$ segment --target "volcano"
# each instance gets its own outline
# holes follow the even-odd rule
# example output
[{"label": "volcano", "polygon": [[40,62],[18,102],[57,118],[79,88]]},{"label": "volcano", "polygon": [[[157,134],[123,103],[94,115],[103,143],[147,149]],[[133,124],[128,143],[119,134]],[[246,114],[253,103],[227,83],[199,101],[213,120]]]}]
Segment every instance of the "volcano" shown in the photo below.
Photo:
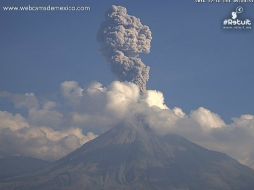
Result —
[{"label": "volcano", "polygon": [[150,128],[143,125],[129,123],[115,127],[93,140],[87,143],[67,156],[53,163],[42,170],[36,172],[31,175],[7,180],[0,183],[0,190],[8,190],[74,190],[80,189],[88,190],[143,190],[211,190],[249,190],[254,188],[254,171],[238,162],[225,154],[209,150],[195,144],[180,136],[174,134],[170,134],[162,136],[157,134]]}]

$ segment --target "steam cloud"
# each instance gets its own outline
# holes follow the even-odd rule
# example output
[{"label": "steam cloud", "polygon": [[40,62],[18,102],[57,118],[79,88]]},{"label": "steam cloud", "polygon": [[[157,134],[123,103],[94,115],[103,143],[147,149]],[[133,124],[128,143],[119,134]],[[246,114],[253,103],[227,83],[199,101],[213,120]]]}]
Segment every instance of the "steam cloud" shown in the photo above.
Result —
[{"label": "steam cloud", "polygon": [[188,113],[177,107],[173,108],[168,107],[165,103],[163,93],[153,90],[147,90],[146,96],[141,95],[138,86],[132,83],[115,81],[108,86],[104,86],[97,82],[85,88],[75,81],[65,81],[60,86],[60,93],[62,98],[56,98],[56,100],[45,100],[45,97],[40,98],[31,93],[21,94],[15,94],[4,92],[0,93],[0,98],[9,99],[18,110],[22,109],[29,114],[15,114],[4,111],[0,111],[0,153],[25,155],[45,159],[57,159],[69,153],[88,141],[103,133],[113,127],[127,123],[140,123],[141,119],[143,124],[149,127],[159,134],[164,135],[170,133],[178,134],[204,147],[226,153],[234,158],[247,165],[254,168],[254,152],[253,148],[254,140],[254,115],[247,114],[233,119],[231,123],[227,123],[217,114],[205,108],[201,107]]},{"label": "steam cloud", "polygon": [[111,65],[111,69],[113,73],[117,76],[120,81],[127,81],[135,83],[139,87],[141,92],[146,92],[146,84],[149,78],[149,67],[144,64],[140,58],[139,55],[143,53],[149,53],[150,51],[152,37],[151,32],[148,26],[142,24],[140,20],[133,16],[128,15],[126,8],[119,6],[112,6],[112,8],[108,11],[106,15],[106,19],[102,24],[100,29],[98,33],[98,40],[101,44],[101,48],[102,52],[106,59]]}]

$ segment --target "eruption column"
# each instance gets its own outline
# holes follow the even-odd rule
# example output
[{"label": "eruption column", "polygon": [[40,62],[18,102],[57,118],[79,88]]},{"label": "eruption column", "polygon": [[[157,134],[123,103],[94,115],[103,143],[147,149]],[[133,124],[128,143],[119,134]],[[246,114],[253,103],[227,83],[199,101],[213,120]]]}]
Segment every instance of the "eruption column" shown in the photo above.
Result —
[{"label": "eruption column", "polygon": [[141,92],[144,93],[146,90],[146,84],[149,78],[149,72],[150,68],[143,63],[140,57],[140,54],[145,53],[149,53],[150,51],[152,36],[152,34],[148,26],[142,24],[140,20],[133,16],[128,15],[126,8],[119,6],[115,6],[113,5],[109,11],[105,15],[106,20],[102,23],[100,29],[98,33],[98,40],[101,44],[101,50],[107,61],[110,63],[112,72],[117,76],[120,81],[127,81],[132,82],[139,86]]}]

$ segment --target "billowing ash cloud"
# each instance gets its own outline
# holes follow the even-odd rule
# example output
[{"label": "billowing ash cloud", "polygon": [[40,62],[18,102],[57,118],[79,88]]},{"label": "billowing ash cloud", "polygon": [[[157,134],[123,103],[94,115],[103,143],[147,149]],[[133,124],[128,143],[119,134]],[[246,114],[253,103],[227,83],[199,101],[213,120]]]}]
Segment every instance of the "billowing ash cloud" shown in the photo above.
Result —
[{"label": "billowing ash cloud", "polygon": [[146,92],[146,84],[149,78],[149,67],[144,64],[140,58],[139,55],[143,53],[149,53],[150,51],[152,37],[151,32],[148,26],[142,24],[140,20],[133,16],[128,15],[126,8],[119,6],[113,6],[106,14],[106,20],[102,24],[100,29],[98,33],[98,40],[101,44],[102,48],[101,49],[103,54],[111,65],[112,72],[117,76],[120,81],[126,81],[135,83],[139,87],[141,92]]}]

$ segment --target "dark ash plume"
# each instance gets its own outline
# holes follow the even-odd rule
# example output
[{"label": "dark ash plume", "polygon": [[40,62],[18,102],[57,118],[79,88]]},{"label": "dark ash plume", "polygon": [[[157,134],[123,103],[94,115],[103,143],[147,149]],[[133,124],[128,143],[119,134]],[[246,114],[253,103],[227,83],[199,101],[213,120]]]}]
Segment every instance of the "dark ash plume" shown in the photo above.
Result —
[{"label": "dark ash plume", "polygon": [[111,69],[113,73],[117,76],[119,80],[132,82],[139,86],[141,92],[146,92],[146,84],[149,78],[149,67],[144,64],[140,58],[139,55],[143,53],[149,53],[150,51],[152,36],[152,34],[148,26],[142,24],[139,19],[133,16],[128,15],[126,8],[119,6],[114,6],[114,4],[108,12],[107,12],[105,17],[106,19],[102,24],[98,33],[98,40],[101,44],[101,49],[103,54],[111,65]]}]

